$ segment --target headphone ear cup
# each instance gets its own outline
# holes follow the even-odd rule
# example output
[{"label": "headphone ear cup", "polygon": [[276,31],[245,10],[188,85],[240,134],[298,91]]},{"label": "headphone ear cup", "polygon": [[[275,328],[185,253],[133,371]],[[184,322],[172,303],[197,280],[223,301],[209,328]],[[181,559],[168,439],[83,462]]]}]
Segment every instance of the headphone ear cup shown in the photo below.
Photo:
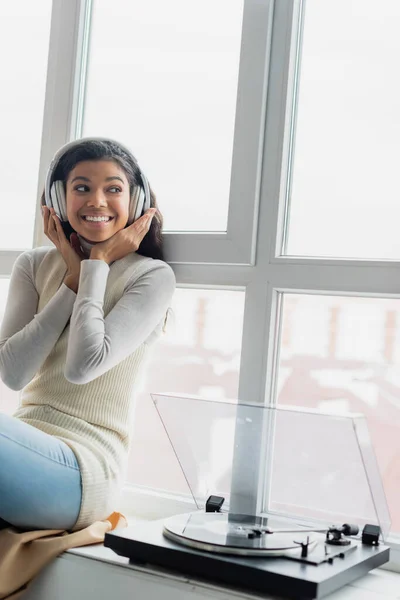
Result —
[{"label": "headphone ear cup", "polygon": [[134,222],[141,216],[143,209],[143,198],[144,194],[142,188],[139,186],[135,186],[134,190],[130,200],[129,211],[128,225],[130,225]]},{"label": "headphone ear cup", "polygon": [[151,208],[151,196],[150,187],[147,179],[143,173],[141,172],[140,174],[141,176],[143,187],[144,194],[142,211],[145,213],[147,210]]},{"label": "headphone ear cup", "polygon": [[135,221],[141,217],[143,211],[145,196],[144,190],[139,186],[137,188],[139,192],[134,217],[134,221]]},{"label": "headphone ear cup", "polygon": [[137,187],[135,187],[130,198],[129,209],[129,214],[128,219],[127,226],[131,225],[134,221],[134,219],[137,203],[138,196],[138,192]]},{"label": "headphone ear cup", "polygon": [[54,208],[56,214],[60,217],[60,211],[58,202],[57,191],[57,181],[55,181],[52,185],[50,191],[50,195],[52,207]]},{"label": "headphone ear cup", "polygon": [[56,190],[58,199],[59,213],[60,219],[63,221],[67,221],[66,199],[65,196],[64,185],[62,181],[60,180],[55,181],[56,186]]}]

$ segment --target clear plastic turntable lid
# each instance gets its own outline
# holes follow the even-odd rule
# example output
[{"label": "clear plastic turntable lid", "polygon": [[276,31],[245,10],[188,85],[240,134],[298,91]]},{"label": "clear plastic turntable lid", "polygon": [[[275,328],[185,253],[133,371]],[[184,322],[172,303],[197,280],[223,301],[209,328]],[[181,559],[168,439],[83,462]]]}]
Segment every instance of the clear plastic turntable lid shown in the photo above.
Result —
[{"label": "clear plastic turntable lid", "polygon": [[223,508],[229,510],[234,457],[240,443],[241,468],[251,467],[260,460],[255,454],[254,438],[258,435],[259,443],[258,448],[263,448],[261,461],[264,485],[266,490],[263,511],[312,522],[316,521],[327,524],[353,522],[361,527],[367,523],[380,525],[384,539],[390,530],[390,516],[376,459],[371,442],[365,417],[357,414],[334,415],[288,407],[272,408],[255,405],[241,404],[230,401],[212,401],[193,396],[162,394],[152,394],[152,398],[189,487],[195,508],[202,509],[210,495],[224,496],[225,500]]}]

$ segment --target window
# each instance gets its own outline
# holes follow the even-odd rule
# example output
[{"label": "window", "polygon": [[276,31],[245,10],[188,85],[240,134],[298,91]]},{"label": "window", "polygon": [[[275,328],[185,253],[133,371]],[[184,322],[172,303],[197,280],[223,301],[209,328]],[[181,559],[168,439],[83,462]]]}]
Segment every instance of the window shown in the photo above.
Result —
[{"label": "window", "polygon": [[277,396],[278,404],[300,406],[339,414],[349,412],[366,415],[370,434],[377,458],[391,514],[393,532],[400,532],[400,513],[397,502],[399,479],[398,463],[400,452],[398,431],[400,422],[400,299],[385,299],[316,295],[285,294],[283,299],[282,326]]},{"label": "window", "polygon": [[[14,3],[0,3],[1,34],[0,39],[0,59],[2,82],[2,93],[0,97],[0,127],[2,134],[2,142],[0,148],[0,157],[2,176],[1,216],[0,223],[0,323],[4,312],[8,289],[9,278],[14,261],[22,250],[32,247],[38,194],[38,177],[45,96],[45,89],[50,30],[51,0],[44,0],[37,4],[24,0]],[[19,393],[9,390],[0,379],[0,411],[11,414],[17,406]]]},{"label": "window", "polygon": [[137,401],[131,452],[127,476],[128,483],[187,494],[187,485],[178,466],[169,441],[150,397],[151,393],[169,390],[178,393],[198,395],[207,398],[237,398],[241,347],[244,301],[244,292],[221,290],[177,289],[173,301],[174,320],[168,328],[164,339],[159,342],[148,366],[144,388]]},{"label": "window", "polygon": [[[280,145],[280,170],[271,159],[264,162],[265,200],[277,226],[270,229],[273,248],[266,271],[272,290],[271,313],[274,335],[268,354],[270,377],[266,390],[266,402],[337,412],[356,411],[366,414],[392,516],[392,534],[400,531],[399,515],[394,494],[398,479],[398,445],[392,429],[397,420],[396,388],[399,370],[397,321],[400,293],[398,266],[392,261],[397,255],[397,237],[388,221],[395,222],[397,214],[389,186],[396,121],[386,98],[396,94],[395,79],[387,70],[397,56],[393,28],[400,18],[397,4],[389,0],[379,5],[379,15],[376,3],[353,0],[349,2],[308,1],[286,5],[292,25],[286,35],[276,36],[271,52],[282,57],[285,75],[283,80],[270,74],[270,111],[267,115],[266,153]],[[278,4],[274,23],[284,22],[285,9]],[[382,40],[372,60],[371,26],[375,40]],[[368,89],[372,72],[376,74],[375,84]]]},{"label": "window", "polygon": [[[400,523],[394,498],[399,479],[398,446],[392,432],[398,418],[397,388],[399,377],[398,303],[400,299],[400,277],[395,174],[396,170],[399,91],[396,84],[400,11],[397,0],[285,0],[216,0],[193,6],[174,0],[166,11],[163,0],[73,1],[53,4],[42,138],[32,133],[39,159],[39,191],[52,155],[61,144],[84,134],[119,138],[132,148],[153,185],[166,218],[167,259],[177,275],[176,331],[161,342],[152,363],[157,378],[148,378],[136,413],[134,451],[149,463],[131,461],[129,481],[179,492],[178,470],[169,481],[151,452],[157,442],[162,453],[168,445],[159,435],[148,391],[175,391],[181,383],[185,392],[216,398],[233,394],[241,401],[263,405],[288,404],[337,411],[360,410],[366,414],[392,512],[394,533],[400,533]],[[266,485],[258,477],[267,460],[265,433],[262,426],[237,447],[233,463],[232,492],[241,513],[258,510]],[[207,326],[221,331],[222,318],[230,323],[214,348],[205,334],[195,352],[188,337],[200,329],[195,316],[208,305]],[[0,252],[0,276],[8,278],[22,242],[14,244],[14,237]],[[166,366],[175,354],[185,357],[186,365],[179,364],[180,383]],[[205,348],[210,370],[198,379],[191,367],[203,360]],[[35,244],[45,243],[38,218],[35,228]],[[34,218],[34,206],[27,210],[27,237]],[[36,180],[32,179],[33,198],[37,199]],[[7,222],[6,231],[14,231],[12,219]],[[248,453],[255,459],[248,469]]]},{"label": "window", "polygon": [[93,2],[83,125],[83,134],[110,136],[125,142],[133,151],[163,205],[166,231],[227,231],[227,221],[242,23],[243,0],[207,1],[195,4],[180,0],[165,3],[158,0],[134,1],[116,0],[111,13],[107,2]]},{"label": "window", "polygon": [[398,234],[397,181],[400,117],[398,110],[400,99],[400,88],[394,73],[398,70],[400,49],[398,32],[400,25],[400,4],[395,0],[386,0],[378,4],[372,0],[307,0],[305,7],[298,96],[287,252],[291,255],[386,259],[400,259],[400,242]]},{"label": "window", "polygon": [[0,46],[2,85],[2,93],[0,97],[0,128],[2,132],[2,142],[0,148],[0,160],[3,177],[0,228],[0,251],[7,249],[20,249],[32,247],[35,212],[35,202],[38,196],[38,176],[44,103],[50,24],[51,0],[44,0],[35,4],[26,0],[22,0],[15,3],[1,3],[0,10],[1,31]]},{"label": "window", "polygon": [[[259,195],[260,146],[262,142],[265,99],[264,75],[269,55],[268,29],[272,7],[270,3],[260,8],[255,1],[231,0],[206,1],[196,5],[180,0],[174,0],[167,5],[161,0],[116,0],[110,13],[109,3],[92,1],[87,16],[87,26],[82,38],[82,53],[77,66],[70,54],[70,69],[79,71],[80,79],[74,135],[107,136],[121,139],[132,149],[152,185],[164,212],[170,261],[189,263],[253,264],[256,229],[255,211]],[[261,51],[255,52],[255,42]]]},{"label": "window", "polygon": [[[0,378],[0,412],[6,413],[11,415],[16,409],[18,404],[19,392],[13,391],[4,385]],[[6,304],[9,283],[9,279],[0,278],[0,325],[2,320]]]}]

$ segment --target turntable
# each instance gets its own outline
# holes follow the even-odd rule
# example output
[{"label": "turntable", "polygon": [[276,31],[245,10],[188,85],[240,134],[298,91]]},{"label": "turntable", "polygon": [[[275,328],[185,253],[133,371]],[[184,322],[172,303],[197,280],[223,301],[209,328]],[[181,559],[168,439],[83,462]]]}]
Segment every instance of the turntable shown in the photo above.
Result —
[{"label": "turntable", "polygon": [[[152,397],[187,482],[193,504],[193,511],[107,533],[103,544],[134,563],[156,565],[188,575],[250,592],[305,599],[320,598],[346,585],[389,560],[389,548],[384,544],[390,530],[390,517],[365,418],[359,415],[338,416],[287,408],[268,408],[223,401],[217,402],[191,397],[156,394]],[[254,469],[251,459],[254,437],[261,430],[268,433],[265,456],[260,471],[260,510],[250,514],[245,510],[246,502],[232,465],[248,453],[249,469]],[[244,452],[238,453],[239,441]]]}]

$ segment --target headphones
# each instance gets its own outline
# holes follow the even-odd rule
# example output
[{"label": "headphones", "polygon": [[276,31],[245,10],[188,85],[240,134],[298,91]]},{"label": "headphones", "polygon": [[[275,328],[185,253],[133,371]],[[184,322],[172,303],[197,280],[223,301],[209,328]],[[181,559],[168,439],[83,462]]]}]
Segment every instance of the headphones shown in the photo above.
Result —
[{"label": "headphones", "polygon": [[[64,145],[57,151],[52,160],[46,176],[45,185],[45,200],[47,208],[54,208],[55,212],[62,222],[68,222],[65,193],[63,181],[59,180],[53,181],[53,176],[60,160],[67,151],[79,145],[83,142],[90,141],[110,142],[116,145],[137,165],[137,161],[131,152],[124,146],[120,143],[110,138],[92,137],[76,139]],[[139,168],[142,184],[134,188],[130,198],[128,224],[130,225],[149,209],[151,200],[150,189],[147,179]]]}]

